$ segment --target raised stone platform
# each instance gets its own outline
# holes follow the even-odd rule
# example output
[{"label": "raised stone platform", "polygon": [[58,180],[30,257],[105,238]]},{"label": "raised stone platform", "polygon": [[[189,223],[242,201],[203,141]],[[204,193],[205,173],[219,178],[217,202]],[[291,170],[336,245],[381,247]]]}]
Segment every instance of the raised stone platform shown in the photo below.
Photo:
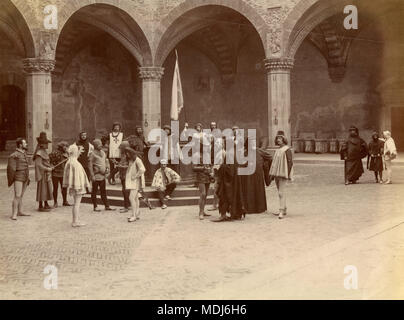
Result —
[{"label": "raised stone platform", "polygon": [[[198,189],[191,185],[179,185],[175,190],[171,196],[172,200],[169,200],[168,205],[171,206],[183,206],[198,205],[199,197],[199,193]],[[107,194],[108,200],[111,206],[115,206],[124,207],[123,198],[121,188],[121,184],[113,186],[109,185],[107,187]],[[154,189],[150,187],[146,187],[145,192],[150,201],[153,206],[157,207],[161,206],[158,196],[158,194]],[[207,202],[209,205],[213,203],[213,189],[210,188],[209,191]],[[92,203],[90,194],[88,194],[83,197],[82,202],[85,203]],[[97,197],[97,205],[103,205],[103,204],[99,194]],[[142,208],[146,207],[145,203],[140,200],[140,204]]]}]

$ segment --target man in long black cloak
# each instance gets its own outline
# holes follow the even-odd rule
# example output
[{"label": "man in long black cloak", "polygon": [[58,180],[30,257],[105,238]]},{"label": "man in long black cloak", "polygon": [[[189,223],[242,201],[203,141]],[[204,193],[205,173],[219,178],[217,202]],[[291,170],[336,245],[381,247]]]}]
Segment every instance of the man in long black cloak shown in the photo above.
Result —
[{"label": "man in long black cloak", "polygon": [[[250,175],[245,175],[241,176],[243,197],[247,213],[250,214],[254,213],[258,214],[267,211],[267,203],[266,198],[265,185],[269,186],[270,183],[269,178],[269,170],[271,158],[270,154],[264,150],[256,147],[256,140],[254,139],[248,138],[245,143],[245,152],[255,152],[255,158],[256,160],[254,173]],[[252,145],[252,149],[248,151],[248,143],[250,139]]]},{"label": "man in long black cloak", "polygon": [[368,151],[367,145],[365,141],[359,136],[359,131],[355,126],[351,126],[349,130],[349,137],[342,147],[340,152],[341,156],[341,160],[345,160],[345,184],[355,184],[364,172],[362,161],[363,158],[367,157]]}]

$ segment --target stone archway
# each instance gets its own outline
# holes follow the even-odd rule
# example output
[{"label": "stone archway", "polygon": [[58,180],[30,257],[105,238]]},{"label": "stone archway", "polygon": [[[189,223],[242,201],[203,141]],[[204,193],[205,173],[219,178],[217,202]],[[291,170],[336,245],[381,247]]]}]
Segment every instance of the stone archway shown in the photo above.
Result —
[{"label": "stone archway", "polygon": [[[52,85],[54,110],[52,121],[55,128],[55,139],[74,139],[80,130],[87,130],[89,138],[95,138],[109,131],[112,121],[118,121],[122,123],[127,134],[132,134],[136,125],[141,124],[142,92],[141,80],[138,75],[138,68],[151,63],[151,52],[145,35],[137,23],[128,13],[113,5],[102,3],[96,3],[91,5],[82,6],[75,12],[69,16],[69,20],[65,22],[58,38],[55,57],[56,63],[52,78]],[[74,123],[74,131],[67,127],[66,123]],[[65,5],[70,9],[76,7]]]},{"label": "stone archway", "polygon": [[[156,66],[162,65],[168,55],[174,48],[176,44],[194,32],[210,24],[210,21],[195,21],[189,25],[178,30],[179,27],[185,23],[180,19],[191,12],[198,12],[202,7],[213,6],[222,7],[234,10],[246,18],[254,27],[259,35],[265,51],[267,50],[267,39],[268,27],[265,21],[257,11],[243,0],[211,0],[202,2],[197,0],[191,0],[184,2],[173,9],[170,12],[158,25],[155,32],[155,41],[153,42],[154,62]],[[209,13],[204,17],[209,19]],[[202,13],[202,19],[204,16]]]}]

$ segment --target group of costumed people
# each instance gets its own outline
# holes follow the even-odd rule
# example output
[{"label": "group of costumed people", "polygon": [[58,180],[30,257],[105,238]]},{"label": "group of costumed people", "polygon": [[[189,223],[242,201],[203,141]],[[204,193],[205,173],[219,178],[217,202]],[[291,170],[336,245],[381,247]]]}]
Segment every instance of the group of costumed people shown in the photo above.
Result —
[{"label": "group of costumed people", "polygon": [[[62,199],[61,206],[72,206],[72,227],[80,227],[86,224],[79,221],[79,207],[84,194],[91,193],[94,213],[99,211],[97,204],[97,194],[99,190],[106,211],[116,211],[110,207],[106,194],[106,179],[111,184],[116,184],[115,177],[119,172],[125,206],[119,211],[124,212],[132,211],[128,222],[139,220],[140,214],[139,200],[143,200],[150,209],[154,209],[145,193],[145,149],[150,146],[144,137],[142,128],[137,126],[135,135],[124,138],[121,125],[115,122],[108,138],[96,139],[91,143],[87,141],[87,132],[81,132],[77,141],[71,145],[64,141],[58,143],[57,148],[49,154],[47,150],[51,142],[43,131],[37,138],[37,145],[32,158],[35,165],[35,178],[37,185],[36,199],[39,211],[48,212],[58,207],[58,190],[61,189]],[[247,165],[238,163],[235,156],[233,164],[224,163],[193,165],[200,194],[199,207],[199,219],[210,215],[204,212],[210,183],[214,183],[215,193],[215,201],[212,210],[219,210],[220,217],[217,221],[225,221],[238,220],[244,217],[246,213],[261,213],[267,210],[265,188],[274,180],[278,189],[281,206],[278,214],[281,219],[286,214],[285,189],[285,182],[291,178],[292,164],[291,152],[283,132],[279,132],[275,142],[280,146],[272,158],[264,149],[257,147],[255,139],[251,141],[253,151],[256,155],[256,170],[250,175],[240,175],[238,169]],[[16,151],[10,156],[7,170],[9,187],[14,185],[14,196],[11,219],[16,221],[18,216],[30,216],[22,211],[22,199],[29,182],[29,162],[27,154],[28,145],[25,139],[18,138]],[[160,167],[154,174],[152,186],[158,193],[162,209],[166,208],[173,192],[181,179],[178,173],[178,164],[173,164],[170,158],[161,160]],[[165,125],[164,130],[172,144],[164,147],[177,148],[173,144],[170,127]],[[233,127],[235,148],[239,147],[235,138],[239,127]],[[224,143],[221,152],[215,157],[226,158]],[[198,123],[197,127],[202,138],[202,125]],[[67,194],[73,198],[73,204],[68,203]],[[211,122],[211,130],[217,128],[216,123]],[[248,141],[245,141],[244,148],[247,153]],[[52,207],[50,201],[54,202]]]},{"label": "group of costumed people", "polygon": [[[364,169],[362,159],[367,158],[367,169],[374,172],[375,180],[376,183],[385,184],[392,184],[392,162],[397,156],[397,150],[394,140],[391,135],[390,131],[383,131],[383,138],[380,138],[378,132],[373,132],[372,139],[368,144],[360,137],[358,128],[351,126],[349,130],[349,137],[342,145],[340,150],[341,160],[344,160],[345,166],[344,172],[346,185],[356,184],[364,172]],[[387,175],[387,179],[383,181],[383,171],[386,170]]]},{"label": "group of costumed people", "polygon": [[[115,185],[115,176],[119,173],[124,201],[124,207],[119,211],[132,213],[127,222],[137,221],[140,217],[140,200],[145,202],[149,209],[154,209],[145,193],[145,164],[149,144],[144,137],[142,127],[136,127],[136,134],[124,139],[121,124],[114,123],[112,132],[106,137],[88,142],[86,132],[80,132],[78,141],[71,145],[63,141],[59,143],[54,151],[48,154],[48,147],[51,142],[44,131],[37,138],[38,143],[32,158],[35,165],[35,180],[37,184],[36,199],[39,211],[46,212],[58,207],[58,191],[60,187],[62,198],[61,206],[72,206],[73,221],[71,226],[78,227],[85,225],[79,221],[79,207],[84,194],[91,193],[94,212],[99,212],[97,195],[99,191],[106,211],[116,211],[109,206],[106,191],[106,181]],[[200,159],[199,164],[192,165],[200,195],[199,202],[199,220],[210,216],[205,210],[208,193],[212,183],[214,188],[214,205],[209,211],[218,210],[221,216],[214,221],[220,222],[244,219],[246,214],[267,212],[267,204],[265,187],[275,182],[280,203],[279,212],[274,213],[281,219],[287,215],[286,194],[287,181],[293,178],[293,166],[292,151],[283,131],[278,132],[274,142],[278,147],[273,155],[263,148],[259,147],[255,138],[249,137],[244,142],[237,139],[239,130],[237,126],[233,127],[233,138],[227,138],[203,132],[202,123],[195,126],[196,132],[192,138],[195,138],[201,150],[192,156]],[[355,184],[364,172],[362,159],[368,157],[367,168],[374,172],[376,183],[392,184],[392,162],[397,156],[396,146],[390,132],[383,132],[384,140],[375,132],[372,137],[372,141],[368,144],[359,136],[359,130],[352,126],[347,140],[341,147],[341,157],[345,162],[345,184]],[[30,182],[26,140],[18,137],[16,150],[9,158],[7,173],[9,186],[15,185],[11,219],[16,221],[18,216],[30,216],[22,211],[22,198]],[[152,186],[158,193],[162,209],[166,209],[169,201],[177,185],[181,180],[177,164],[169,156],[160,160],[160,167],[154,174]],[[246,157],[250,152],[254,153],[254,171],[248,174],[239,173],[247,167],[249,163],[240,163],[236,155],[241,149]],[[161,148],[181,152],[177,140],[173,139],[170,126],[163,126],[168,138]],[[210,163],[204,164],[203,145],[207,140],[210,146],[209,153]],[[212,134],[217,128],[216,123],[212,122],[209,129]],[[75,201],[71,205],[67,199],[68,193]],[[383,180],[383,170],[387,170],[387,179]],[[230,142],[234,152],[228,152]],[[53,200],[53,207],[48,203]]]}]

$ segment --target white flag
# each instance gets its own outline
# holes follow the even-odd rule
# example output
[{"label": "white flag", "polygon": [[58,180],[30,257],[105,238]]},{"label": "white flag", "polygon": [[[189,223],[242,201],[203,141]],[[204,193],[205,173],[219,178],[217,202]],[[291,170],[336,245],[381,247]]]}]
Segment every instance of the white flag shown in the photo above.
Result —
[{"label": "white flag", "polygon": [[180,113],[184,105],[182,87],[179,68],[177,51],[176,54],[176,60],[173,79],[172,89],[171,110],[171,120],[178,120],[179,116]]}]

